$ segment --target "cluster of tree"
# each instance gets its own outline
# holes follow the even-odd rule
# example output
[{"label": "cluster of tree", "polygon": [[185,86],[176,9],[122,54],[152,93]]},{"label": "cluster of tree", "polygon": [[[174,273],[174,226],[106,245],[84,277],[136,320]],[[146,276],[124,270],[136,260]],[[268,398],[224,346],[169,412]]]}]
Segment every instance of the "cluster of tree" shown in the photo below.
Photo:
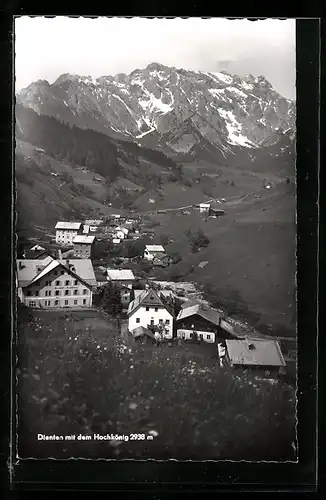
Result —
[{"label": "cluster of tree", "polygon": [[[44,149],[52,156],[65,159],[69,162],[86,167],[95,171],[104,177],[112,180],[116,178],[121,170],[117,158],[117,147],[110,141],[106,135],[88,129],[84,130],[61,122],[55,118],[37,114],[32,109],[17,105],[16,108],[16,115],[20,122],[24,131],[23,139]],[[19,136],[22,132],[18,132]]]},{"label": "cluster of tree", "polygon": [[199,229],[195,231],[193,230],[188,230],[186,234],[189,240],[191,247],[193,253],[197,252],[202,248],[207,247],[209,243],[209,239],[208,238],[201,229]]},{"label": "cluster of tree", "polygon": [[100,293],[101,304],[104,310],[109,314],[116,317],[121,314],[123,308],[121,300],[121,292],[120,287],[115,285],[110,282],[107,283],[102,289]]}]

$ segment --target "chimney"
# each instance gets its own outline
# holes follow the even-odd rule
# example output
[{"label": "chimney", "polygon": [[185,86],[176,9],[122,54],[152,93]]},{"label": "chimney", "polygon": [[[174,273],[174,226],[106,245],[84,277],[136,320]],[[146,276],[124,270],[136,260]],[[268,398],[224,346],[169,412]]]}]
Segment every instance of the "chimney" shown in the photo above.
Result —
[{"label": "chimney", "polygon": [[149,290],[149,285],[147,284],[145,284],[145,290]]}]

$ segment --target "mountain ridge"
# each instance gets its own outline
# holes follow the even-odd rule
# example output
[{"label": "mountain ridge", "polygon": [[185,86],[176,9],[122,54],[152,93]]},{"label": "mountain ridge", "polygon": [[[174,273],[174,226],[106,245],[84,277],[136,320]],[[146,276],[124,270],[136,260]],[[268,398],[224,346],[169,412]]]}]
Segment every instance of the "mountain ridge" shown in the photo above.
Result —
[{"label": "mountain ridge", "polygon": [[[16,101],[40,114],[51,116],[78,127],[93,129],[113,137],[122,137],[136,142],[141,145],[151,143],[154,149],[161,149],[174,154],[187,153],[198,144],[207,141],[224,155],[230,155],[234,146],[249,149],[258,149],[278,129],[295,129],[295,102],[281,96],[263,76],[255,77],[251,75],[241,78],[223,71],[218,73],[171,68],[157,63],[152,63],[143,69],[136,69],[128,75],[121,73],[114,76],[102,76],[96,79],[89,76],[81,76],[67,73],[59,76],[52,85],[44,79],[32,83],[16,95]],[[192,119],[192,130],[185,133],[180,138],[180,129],[186,125],[188,119]]]}]

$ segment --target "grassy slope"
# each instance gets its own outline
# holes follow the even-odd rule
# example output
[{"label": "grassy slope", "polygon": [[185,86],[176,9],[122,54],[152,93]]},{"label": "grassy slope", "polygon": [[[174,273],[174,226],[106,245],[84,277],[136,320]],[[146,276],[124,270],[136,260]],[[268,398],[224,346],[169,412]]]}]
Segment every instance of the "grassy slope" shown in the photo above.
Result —
[{"label": "grassy slope", "polygon": [[[18,377],[19,410],[19,456],[64,458],[80,456],[91,458],[133,458],[176,459],[291,460],[295,459],[291,445],[294,438],[294,394],[291,388],[280,383],[275,386],[256,379],[221,371],[213,361],[186,356],[183,349],[151,346],[144,348],[133,346],[123,350],[117,326],[112,320],[101,317],[94,312],[69,314],[68,321],[62,313],[36,313],[30,318],[21,319],[19,331],[19,361],[20,373]],[[140,433],[147,435],[149,431],[156,431],[154,441],[120,442],[57,442],[36,441],[37,433],[52,435],[117,433],[121,434]]]},{"label": "grassy slope", "polygon": [[[201,283],[211,286],[211,293],[221,299],[230,311],[244,312],[245,316],[255,324],[263,324],[265,328],[271,323],[278,332],[294,329],[295,293],[294,275],[295,271],[295,198],[290,186],[281,185],[271,191],[263,190],[261,199],[250,198],[237,204],[224,206],[227,214],[223,217],[206,221],[198,213],[193,216],[162,215],[158,219],[161,225],[156,228],[157,232],[169,235],[176,241],[169,246],[169,251],[178,251],[183,258],[179,264],[159,273],[166,277],[176,274]],[[185,232],[188,229],[201,227],[210,240],[209,246],[195,254],[191,253]],[[208,261],[207,265],[201,269],[198,264],[203,261]]]},{"label": "grassy slope", "polygon": [[[18,141],[16,152],[17,200],[17,210],[21,219],[21,224],[31,228],[38,226],[51,229],[59,219],[73,217],[78,218],[83,214],[88,216],[96,213],[107,214],[120,211],[102,204],[106,194],[106,189],[104,184],[93,180],[94,173],[90,172],[86,173],[64,162],[60,162],[40,152],[30,144]],[[60,177],[61,173],[72,176],[74,180],[73,186],[66,184]],[[59,177],[52,176],[51,172],[59,174]]]}]

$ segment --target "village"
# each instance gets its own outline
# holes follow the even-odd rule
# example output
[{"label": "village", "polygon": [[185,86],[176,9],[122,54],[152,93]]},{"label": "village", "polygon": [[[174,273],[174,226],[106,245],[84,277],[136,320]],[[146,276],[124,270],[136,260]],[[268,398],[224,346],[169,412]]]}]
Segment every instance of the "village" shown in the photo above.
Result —
[{"label": "village", "polygon": [[[37,244],[25,249],[17,262],[16,285],[20,304],[32,310],[77,314],[81,311],[97,311],[119,321],[118,339],[122,347],[143,345],[150,349],[174,348],[197,351],[201,349],[204,357],[213,358],[217,368],[229,367],[235,369],[249,370],[272,381],[287,375],[287,357],[282,350],[282,339],[272,338],[254,331],[247,325],[237,323],[224,312],[215,308],[202,298],[194,284],[177,281],[162,281],[149,276],[148,270],[167,268],[174,260],[174,256],[168,254],[164,246],[156,241],[155,234],[145,228],[141,214],[131,213],[127,215],[113,214],[108,217],[81,221],[59,221],[55,226],[54,241],[47,246]],[[225,214],[215,202],[198,204],[188,208],[189,212],[196,211],[204,218],[216,218]],[[144,236],[152,243],[145,244]]]}]

